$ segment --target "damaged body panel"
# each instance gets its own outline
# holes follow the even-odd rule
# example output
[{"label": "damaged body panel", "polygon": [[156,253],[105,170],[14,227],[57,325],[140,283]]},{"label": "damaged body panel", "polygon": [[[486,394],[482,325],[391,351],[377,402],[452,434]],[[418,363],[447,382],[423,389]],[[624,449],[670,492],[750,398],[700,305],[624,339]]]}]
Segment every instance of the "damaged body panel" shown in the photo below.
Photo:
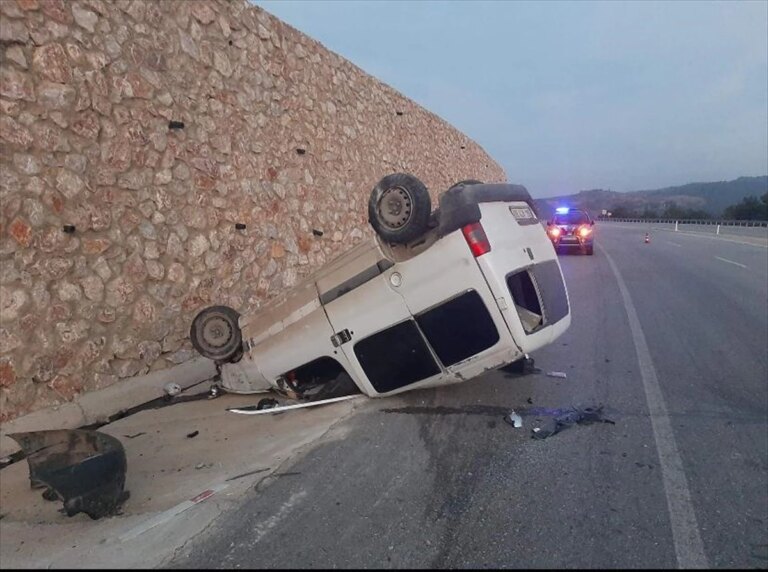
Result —
[{"label": "damaged body panel", "polygon": [[7,435],[19,444],[28,462],[31,488],[45,488],[44,497],[49,500],[61,499],[64,504],[64,511],[69,517],[82,512],[95,519],[114,514],[128,497],[128,492],[124,490],[127,466],[124,448],[118,439],[100,432],[88,430],[51,430],[43,431],[15,433]]},{"label": "damaged body panel", "polygon": [[[374,398],[416,389],[462,382],[521,359],[558,338],[570,326],[570,311],[567,293],[557,257],[523,186],[502,184],[458,184],[441,195],[439,208],[431,215],[429,227],[414,241],[394,244],[376,236],[366,239],[285,293],[250,314],[238,317],[243,346],[242,356],[220,365],[222,388],[237,393],[255,393],[272,389],[294,398],[307,399],[322,384],[334,384],[335,390],[319,392],[324,399],[358,392]],[[508,279],[514,275],[525,275],[525,281]]]}]

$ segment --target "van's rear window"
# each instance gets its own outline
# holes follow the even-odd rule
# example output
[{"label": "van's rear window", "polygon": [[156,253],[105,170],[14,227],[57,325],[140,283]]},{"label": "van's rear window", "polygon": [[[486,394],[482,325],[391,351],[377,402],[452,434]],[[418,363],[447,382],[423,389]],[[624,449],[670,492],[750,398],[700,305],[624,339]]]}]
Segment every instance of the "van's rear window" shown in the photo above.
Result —
[{"label": "van's rear window", "polygon": [[445,302],[417,316],[416,320],[441,361],[446,366],[452,365],[490,348],[499,341],[499,334],[490,314],[478,293],[473,290]]},{"label": "van's rear window", "polygon": [[513,299],[516,309],[526,333],[532,333],[541,327],[555,323],[569,314],[569,308],[567,296],[560,268],[554,259],[533,265],[529,270],[524,270],[507,276],[507,284]]},{"label": "van's rear window", "polygon": [[531,333],[543,325],[543,313],[537,291],[532,278],[528,270],[524,270],[515,274],[512,274],[507,277],[507,284],[513,299],[514,305],[526,333]]}]

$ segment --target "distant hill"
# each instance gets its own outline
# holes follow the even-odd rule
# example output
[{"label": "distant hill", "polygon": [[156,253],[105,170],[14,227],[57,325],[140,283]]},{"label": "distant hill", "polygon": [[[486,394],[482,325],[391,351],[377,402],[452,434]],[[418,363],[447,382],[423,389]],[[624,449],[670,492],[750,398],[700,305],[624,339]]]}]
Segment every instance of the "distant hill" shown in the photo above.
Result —
[{"label": "distant hill", "polygon": [[730,181],[695,183],[665,188],[621,193],[602,189],[585,190],[574,194],[535,200],[541,217],[550,218],[556,207],[564,205],[586,209],[592,215],[596,217],[605,209],[616,214],[640,215],[644,212],[655,212],[660,215],[672,204],[677,208],[704,213],[718,218],[726,207],[738,203],[747,196],[762,197],[768,190],[768,176],[743,177]]}]

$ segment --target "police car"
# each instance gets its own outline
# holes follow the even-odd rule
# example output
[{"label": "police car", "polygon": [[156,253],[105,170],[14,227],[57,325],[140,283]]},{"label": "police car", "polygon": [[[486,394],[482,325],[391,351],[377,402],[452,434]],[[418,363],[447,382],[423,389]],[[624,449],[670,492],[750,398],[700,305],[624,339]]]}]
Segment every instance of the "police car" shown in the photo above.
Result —
[{"label": "police car", "polygon": [[565,249],[578,249],[588,255],[593,255],[594,241],[594,222],[586,211],[579,209],[564,207],[556,208],[555,216],[547,224],[547,234],[556,250]]}]

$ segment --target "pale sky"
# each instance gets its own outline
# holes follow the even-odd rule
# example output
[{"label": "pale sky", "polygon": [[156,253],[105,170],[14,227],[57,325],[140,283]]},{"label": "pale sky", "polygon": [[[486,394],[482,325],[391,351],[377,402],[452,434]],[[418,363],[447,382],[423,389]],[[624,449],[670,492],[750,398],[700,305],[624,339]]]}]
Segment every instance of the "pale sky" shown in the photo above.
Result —
[{"label": "pale sky", "polygon": [[510,181],[527,186],[534,196],[543,197],[597,188],[625,191],[768,174],[768,1],[697,2],[693,1],[656,2],[392,1],[254,0],[255,3],[448,121],[480,144],[506,171]]}]

